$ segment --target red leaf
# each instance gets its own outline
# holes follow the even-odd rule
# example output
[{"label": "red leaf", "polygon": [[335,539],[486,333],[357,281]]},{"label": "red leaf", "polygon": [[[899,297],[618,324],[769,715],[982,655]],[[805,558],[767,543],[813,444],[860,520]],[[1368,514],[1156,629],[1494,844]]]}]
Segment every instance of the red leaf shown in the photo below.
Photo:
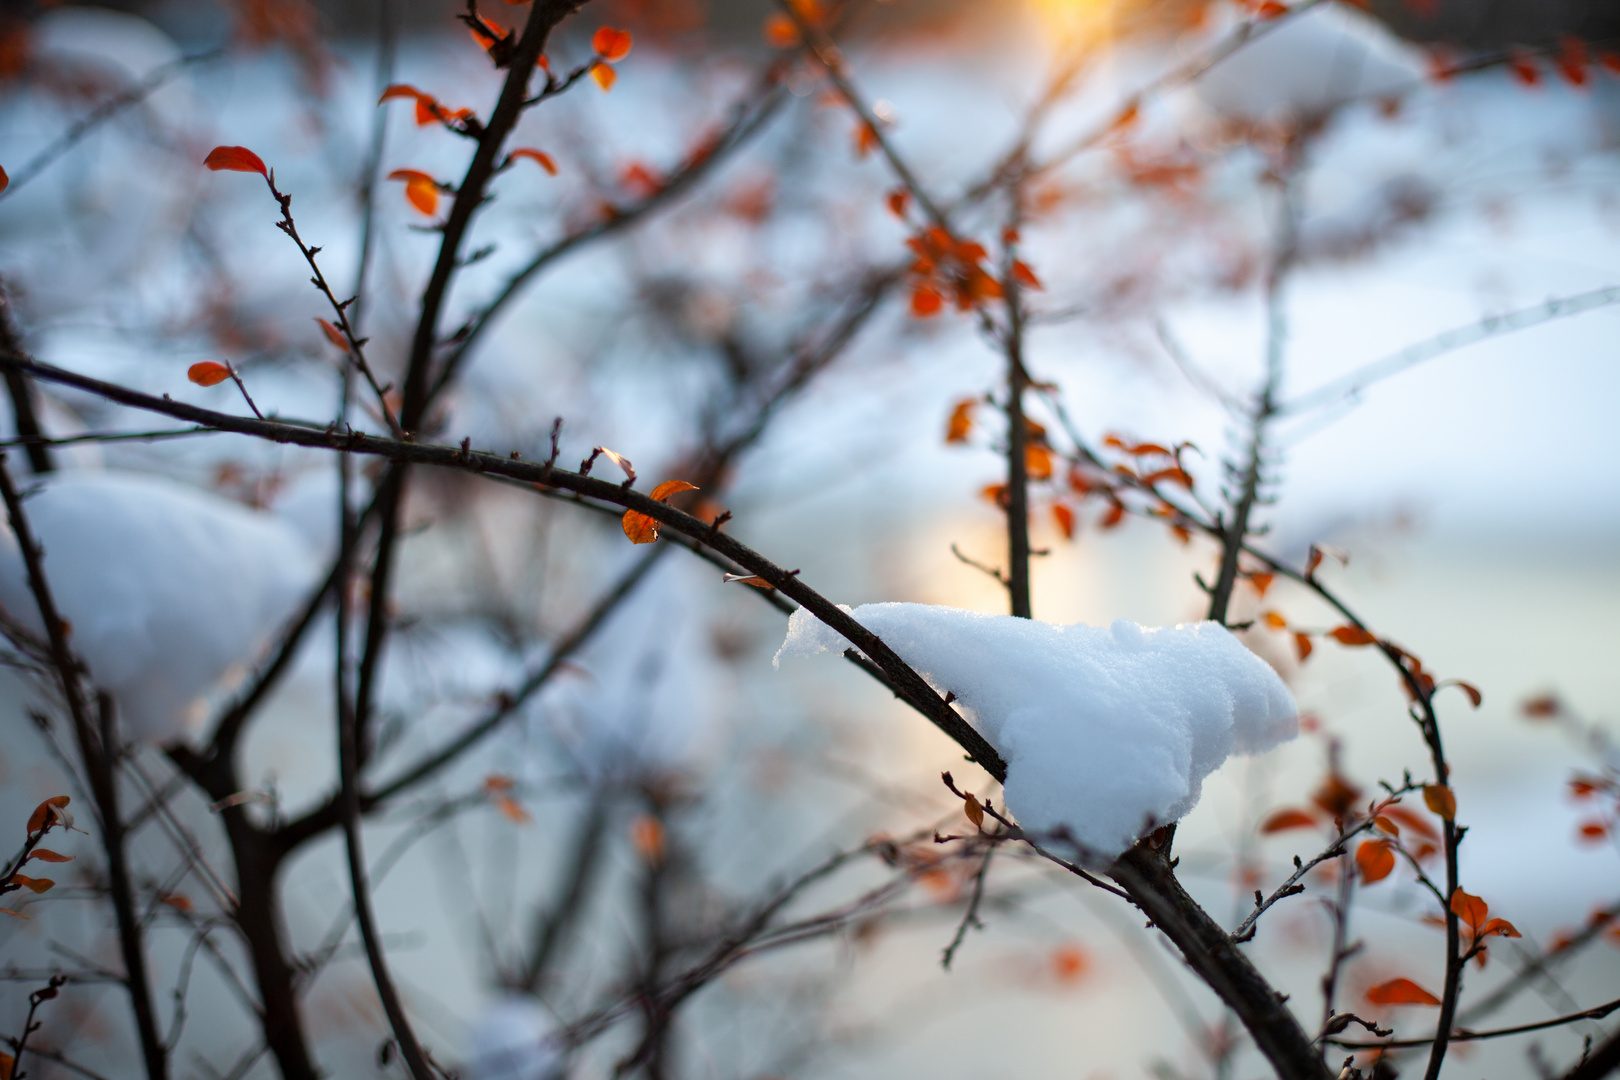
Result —
[{"label": "red leaf", "polygon": [[431,176],[421,171],[408,169],[399,169],[389,173],[388,180],[405,181],[405,194],[409,202],[424,215],[431,216],[436,212],[439,196],[438,186]]},{"label": "red leaf", "polygon": [[520,158],[527,158],[533,161],[547,173],[553,176],[557,175],[558,170],[554,161],[549,155],[536,149],[528,148],[521,148],[511,152],[508,156],[508,160]]},{"label": "red leaf", "polygon": [[1249,579],[1259,596],[1263,598],[1274,579],[1274,574],[1269,572],[1256,572],[1249,575]]},{"label": "red leaf", "polygon": [[1440,833],[1422,816],[1404,806],[1390,805],[1381,809],[1382,815],[1400,824],[1414,833],[1426,839],[1437,842],[1441,839]]},{"label": "red leaf", "polygon": [[1393,871],[1396,861],[1393,850],[1387,841],[1375,839],[1363,842],[1358,848],[1355,858],[1356,865],[1364,884],[1370,884],[1383,879]]},{"label": "red leaf", "polygon": [[63,795],[49,798],[45,800],[33,811],[27,824],[27,833],[31,835],[44,829],[53,818],[51,811],[52,807],[61,808],[67,806],[71,801],[70,796]]},{"label": "red leaf", "polygon": [[911,297],[910,310],[913,316],[923,318],[937,314],[943,306],[943,299],[940,293],[929,284],[920,284],[914,290]]},{"label": "red leaf", "polygon": [[1598,841],[1607,837],[1609,833],[1609,827],[1602,820],[1591,820],[1581,824],[1578,831],[1581,838],[1588,841]]},{"label": "red leaf", "polygon": [[3,167],[0,167],[0,192],[4,192],[9,185],[9,177]]},{"label": "red leaf", "polygon": [[1455,685],[1466,694],[1474,708],[1479,708],[1482,703],[1482,693],[1474,686],[1467,682],[1459,680],[1451,680],[1441,685]]},{"label": "red leaf", "polygon": [[60,854],[50,850],[37,847],[28,857],[46,862],[61,863],[72,861],[75,857]]},{"label": "red leaf", "polygon": [[206,387],[214,386],[230,378],[231,370],[227,365],[212,361],[203,361],[191,365],[188,369],[188,379],[194,383]]},{"label": "red leaf", "polygon": [[1441,1004],[1440,999],[1414,982],[1404,978],[1397,978],[1370,988],[1366,994],[1367,1000],[1374,1005],[1413,1005],[1436,1006]]},{"label": "red leaf", "polygon": [[432,98],[415,87],[408,84],[391,84],[384,89],[378,100],[379,105],[390,100],[409,98],[415,100],[421,100],[425,98],[432,101]]},{"label": "red leaf", "polygon": [[763,34],[767,43],[776,48],[790,48],[800,44],[801,38],[797,27],[789,17],[783,14],[776,14],[769,17],[763,25]]},{"label": "red leaf", "polygon": [[1557,60],[1557,64],[1563,77],[1573,85],[1578,87],[1586,85],[1589,77],[1587,69],[1591,60],[1585,45],[1579,38],[1566,34],[1561,39],[1561,50]]},{"label": "red leaf", "polygon": [[658,819],[646,814],[641,814],[631,821],[629,832],[632,845],[647,862],[656,863],[662,860],[665,846],[665,829]]},{"label": "red leaf", "polygon": [[1061,982],[1072,983],[1083,977],[1089,966],[1088,956],[1080,946],[1068,943],[1053,950],[1050,960],[1054,976]]},{"label": "red leaf", "polygon": [[876,129],[869,123],[862,121],[857,127],[855,135],[855,145],[857,158],[864,158],[880,144]]},{"label": "red leaf", "polygon": [[1126,511],[1122,505],[1114,504],[1103,516],[1099,522],[1100,527],[1106,530],[1116,527],[1122,522]]},{"label": "red leaf", "polygon": [[330,322],[322,318],[316,317],[315,320],[320,326],[330,343],[346,353],[349,349],[349,343],[343,332]]},{"label": "red leaf", "polygon": [[969,398],[960,401],[955,404],[948,422],[945,440],[946,444],[956,444],[965,443],[973,427],[972,411],[977,406],[977,399]]},{"label": "red leaf", "polygon": [[217,146],[205,157],[204,165],[212,171],[235,171],[256,173],[262,176],[268,177],[268,171],[262,159],[250,150],[240,146]]},{"label": "red leaf", "polygon": [[1377,638],[1365,629],[1352,625],[1344,625],[1329,631],[1330,635],[1342,644],[1348,646],[1363,646],[1377,643]]},{"label": "red leaf", "polygon": [[1052,508],[1054,518],[1065,539],[1072,539],[1075,531],[1075,516],[1073,510],[1061,503],[1055,503]]},{"label": "red leaf", "polygon": [[1320,822],[1304,810],[1293,808],[1285,808],[1274,812],[1261,823],[1258,831],[1263,835],[1268,835],[1283,831],[1300,828],[1315,828]]},{"label": "red leaf", "polygon": [[1030,267],[1025,263],[1019,260],[1014,260],[1012,267],[1012,276],[1019,283],[1031,289],[1038,290],[1043,290],[1044,286]]},{"label": "red leaf", "polygon": [[1308,634],[1301,632],[1295,632],[1294,639],[1298,661],[1303,663],[1313,651],[1313,644]]},{"label": "red leaf", "polygon": [[1515,79],[1525,86],[1533,86],[1540,82],[1540,70],[1528,56],[1518,55],[1510,59],[1508,66]]},{"label": "red leaf", "polygon": [[593,50],[606,61],[613,62],[621,60],[631,51],[633,40],[630,32],[609,27],[602,27],[595,32],[592,39]]},{"label": "red leaf", "polygon": [[1448,786],[1430,784],[1423,787],[1423,796],[1425,803],[1432,812],[1448,821],[1454,820],[1456,811],[1456,801],[1454,792]]},{"label": "red leaf", "polygon": [[1459,888],[1452,895],[1449,905],[1450,909],[1467,925],[1476,933],[1487,918],[1489,911],[1487,902],[1482,899]]},{"label": "red leaf", "polygon": [[664,502],[674,495],[685,491],[698,490],[697,486],[683,480],[670,480],[661,483],[654,488],[649,497],[658,502]]},{"label": "red leaf", "polygon": [[895,189],[886,196],[886,203],[890,211],[898,218],[904,218],[910,202],[910,191],[904,187]]}]

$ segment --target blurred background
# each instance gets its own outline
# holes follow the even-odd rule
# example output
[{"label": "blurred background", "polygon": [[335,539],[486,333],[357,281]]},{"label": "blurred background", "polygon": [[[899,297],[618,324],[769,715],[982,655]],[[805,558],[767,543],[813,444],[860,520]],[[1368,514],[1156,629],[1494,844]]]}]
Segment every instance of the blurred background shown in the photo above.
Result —
[{"label": "blurred background", "polygon": [[[1620,285],[1620,15],[1611,4],[1389,0],[1319,4],[1189,82],[1147,95],[1133,124],[1073,152],[1134,92],[1219,43],[1249,12],[1227,4],[891,0],[854,7],[838,38],[858,87],[935,197],[960,200],[1026,131],[1040,162],[1020,251],[1037,275],[1027,362],[1052,389],[1033,413],[1063,447],[1064,417],[1088,437],[1193,443],[1186,465],[1212,500],[1246,437],[1241,414],[1264,374],[1283,147],[1298,147],[1296,257],[1283,289],[1286,414],[1269,448],[1263,546],[1297,566],[1313,543],[1338,550],[1322,572],[1372,628],[1484,694],[1477,711],[1455,690],[1440,697],[1463,822],[1463,883],[1524,932],[1468,976],[1465,1008],[1620,895],[1616,844],[1568,780],[1620,769],[1611,735],[1620,685],[1620,460],[1614,452]],[[544,458],[557,416],[564,463],[612,446],[650,482],[682,476],[757,414],[769,421],[708,493],[735,534],[839,603],[907,600],[1002,612],[1001,587],[960,558],[1004,562],[1004,516],[981,490],[1004,479],[991,410],[957,443],[944,438],[955,405],[996,391],[1004,361],[964,314],[916,319],[891,287],[804,387],[761,409],[795,358],[823,346],[872,278],[906,266],[908,227],[884,205],[895,181],[809,63],[788,63],[770,117],[699,182],[621,231],[564,249],[490,325],[438,417],[438,439]],[[664,915],[674,940],[702,944],[770,887],[871,836],[965,827],[939,771],[990,791],[959,751],[859,672],[829,657],[772,664],[786,620],[714,567],[672,550],[563,672],[476,752],[381,812],[367,830],[381,920],[411,1013],[442,1062],[466,1063],[495,1004],[516,992],[566,1023],[586,1014],[646,962],[649,865],[669,868]],[[0,271],[28,350],[43,361],[214,408],[237,409],[233,388],[187,384],[189,363],[229,359],[266,412],[327,421],[337,406],[335,355],[311,320],[326,313],[257,178],[200,169],[208,147],[242,143],[265,158],[340,293],[359,280],[368,156],[454,182],[467,144],[376,97],[393,82],[486,112],[500,79],[444,3],[8,3],[0,43]],[[676,1023],[666,1076],[1262,1076],[1267,1066],[1132,909],[1016,857],[997,862],[977,930],[942,971],[977,865],[913,863],[903,891],[813,940],[750,957],[690,1001]],[[635,557],[613,521],[514,489],[422,474],[409,501],[375,775],[385,778],[465,725],[561,638]],[[587,60],[595,26],[628,27],[637,41],[609,94],[587,81],[524,118],[513,140],[556,158],[556,178],[521,162],[498,179],[443,325],[459,326],[535,254],[652,193],[762,89],[773,6],[761,0],[590,3],[548,51],[555,71]],[[1331,758],[1364,790],[1428,768],[1400,686],[1377,658],[1323,641],[1306,661],[1263,623],[1244,639],[1287,678],[1308,721],[1299,740],[1261,759],[1228,762],[1176,838],[1188,889],[1229,926],[1324,837],[1256,829],[1276,807],[1305,805]],[[1201,618],[1216,548],[1136,516],[1110,527],[1058,471],[1036,496],[1034,615],[1055,622],[1171,624]],[[312,567],[333,547],[335,477],[321,454],[217,437],[92,439],[57,449],[61,469],[148,473],[261,512]],[[342,847],[330,834],[301,850],[282,877],[288,938],[310,966],[303,992],[310,1039],[331,1076],[383,1075],[386,1026],[346,918]],[[191,978],[175,1076],[275,1076],[254,1031],[240,948],[222,932],[217,964],[186,960],[197,924],[162,895],[218,915],[160,835],[144,835],[158,995]],[[245,743],[243,772],[277,815],[315,806],[334,783],[329,628],[316,630]],[[91,870],[0,927],[0,1032],[16,1029],[39,971],[117,967],[115,945]],[[388,181],[377,183],[362,314],[375,363],[397,373],[437,241],[430,222]],[[1343,1001],[1396,974],[1438,985],[1443,935],[1423,922],[1424,894],[1406,869],[1358,894]],[[1253,955],[1313,1022],[1332,928],[1321,902],[1337,885],[1318,879],[1262,922]],[[85,979],[54,1004],[39,1040],[104,1076],[136,1075],[118,988]],[[0,752],[0,822],[16,822],[67,782],[30,718],[38,693],[8,675]],[[1620,982],[1620,938],[1603,934],[1489,1018],[1528,1023],[1609,999]],[[1444,1075],[1534,1076],[1562,1070],[1614,1021],[1455,1048]],[[78,393],[41,388],[46,431],[141,436],[164,425]],[[1233,622],[1275,609],[1295,628],[1327,629],[1338,616],[1283,582],[1240,589]],[[794,910],[844,909],[886,878],[880,864],[823,883]],[[206,800],[187,789],[173,803],[222,866],[230,860]],[[608,1077],[634,1038],[622,1030],[586,1047],[570,1075]],[[171,773],[159,744],[200,732],[180,718],[135,754],[159,784]],[[136,636],[138,666],[159,670],[188,641]],[[211,714],[263,654],[242,655],[197,708]],[[1058,71],[1076,74],[1035,129],[1024,124]],[[961,218],[988,247],[1003,222],[982,204]],[[1402,1034],[1422,1034],[1428,1011],[1396,1010]],[[139,561],[58,573],[139,575]],[[1358,382],[1356,372],[1388,357],[1400,373]],[[525,9],[490,4],[483,16],[510,27]],[[76,131],[120,95],[139,99]],[[552,926],[542,978],[528,967]]]}]

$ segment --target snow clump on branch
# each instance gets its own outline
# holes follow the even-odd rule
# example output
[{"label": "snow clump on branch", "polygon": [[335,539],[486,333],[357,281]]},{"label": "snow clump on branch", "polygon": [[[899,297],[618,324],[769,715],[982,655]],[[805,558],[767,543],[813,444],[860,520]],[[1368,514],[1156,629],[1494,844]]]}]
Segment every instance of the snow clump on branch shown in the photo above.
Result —
[{"label": "snow clump on branch", "polygon": [[[93,684],[114,696],[127,733],[160,743],[181,738],[206,710],[209,697],[252,662],[316,580],[316,563],[303,540],[284,522],[214,494],[156,476],[116,471],[88,470],[50,474],[24,507],[44,554],[44,568],[58,608],[71,626],[70,645],[88,667]],[[44,630],[14,535],[8,527],[0,529],[0,603],[7,614],[37,636]]]},{"label": "snow clump on branch", "polygon": [[[1021,825],[1032,832],[1051,834],[1063,829],[1098,858],[1113,859],[1148,829],[1180,819],[1197,804],[1203,781],[1233,753],[1260,754],[1298,734],[1297,710],[1291,694],[1275,672],[1222,626],[1212,621],[1150,630],[1122,618],[1107,628],[1052,624],[933,605],[888,603],[862,606],[850,612],[941,693],[954,693],[956,706],[1008,762],[1005,800]],[[802,608],[794,613],[777,660],[850,647],[845,639]]]}]

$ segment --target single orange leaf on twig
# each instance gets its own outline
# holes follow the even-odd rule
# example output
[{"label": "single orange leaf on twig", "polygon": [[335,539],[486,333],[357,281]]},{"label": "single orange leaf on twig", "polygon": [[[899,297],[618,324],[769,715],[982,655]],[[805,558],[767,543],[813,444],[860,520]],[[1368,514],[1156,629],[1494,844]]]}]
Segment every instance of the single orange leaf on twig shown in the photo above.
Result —
[{"label": "single orange leaf on twig", "polygon": [[1359,847],[1355,857],[1356,865],[1364,884],[1371,884],[1388,876],[1393,870],[1396,862],[1394,853],[1387,841],[1374,839],[1363,842]]},{"label": "single orange leaf on twig", "polygon": [[1481,898],[1458,888],[1452,895],[1449,906],[1452,911],[1477,934],[1479,929],[1489,914],[1488,904]]},{"label": "single orange leaf on twig", "polygon": [[921,318],[928,317],[936,314],[942,309],[943,299],[941,295],[933,286],[926,284],[920,284],[913,291],[910,303],[910,311],[913,316]]},{"label": "single orange leaf on twig", "polygon": [[418,170],[404,169],[396,169],[387,176],[389,180],[401,181],[405,182],[405,194],[408,201],[418,210],[425,215],[432,216],[436,211],[439,198],[439,190],[436,181],[429,175]]},{"label": "single orange leaf on twig", "polygon": [[1498,917],[1490,919],[1478,928],[1477,935],[1481,937],[1497,934],[1506,937],[1518,938],[1522,936],[1512,924],[1506,920]]},{"label": "single orange leaf on twig", "polygon": [[1302,663],[1311,655],[1314,646],[1309,635],[1303,632],[1295,632],[1294,639],[1298,661]]},{"label": "single orange leaf on twig", "polygon": [[495,805],[502,815],[515,824],[521,825],[530,824],[533,820],[532,816],[523,806],[510,796],[504,795],[499,795],[494,798]]},{"label": "single orange leaf on twig", "polygon": [[723,582],[744,584],[763,589],[775,588],[769,581],[758,575],[743,575],[727,573],[723,575]]},{"label": "single orange leaf on twig", "polygon": [[212,171],[236,171],[257,173],[268,178],[268,170],[261,158],[249,149],[239,146],[217,146],[205,157],[204,165]]},{"label": "single orange leaf on twig", "polygon": [[1411,980],[1403,978],[1396,978],[1370,988],[1365,995],[1370,1003],[1378,1005],[1413,1005],[1436,1006],[1441,1004],[1440,999]]},{"label": "single orange leaf on twig", "polygon": [[535,162],[549,175],[556,176],[558,171],[555,161],[547,154],[534,148],[521,148],[511,152],[508,157],[508,161],[520,158],[527,158]]},{"label": "single orange leaf on twig", "polygon": [[616,81],[617,75],[614,69],[606,63],[597,61],[590,67],[590,74],[592,78],[604,92],[609,91]]},{"label": "single orange leaf on twig", "polygon": [[55,881],[45,878],[33,878],[18,874],[13,874],[10,881],[32,891],[37,894],[43,893],[54,887]]},{"label": "single orange leaf on twig", "polygon": [[75,857],[61,854],[47,849],[37,848],[30,854],[30,858],[52,863],[61,863],[72,861]]},{"label": "single orange leaf on twig", "polygon": [[1423,787],[1423,796],[1425,803],[1431,811],[1448,821],[1454,820],[1456,811],[1456,799],[1453,791],[1448,786],[1430,784]]},{"label": "single orange leaf on twig", "polygon": [[1063,503],[1055,503],[1052,507],[1052,513],[1057,524],[1065,539],[1072,539],[1075,531],[1075,515],[1072,509]]},{"label": "single orange leaf on twig", "polygon": [[1275,629],[1285,629],[1288,625],[1284,616],[1273,610],[1269,610],[1262,613],[1260,617],[1267,627]]},{"label": "single orange leaf on twig", "polygon": [[1352,625],[1343,625],[1328,632],[1336,640],[1345,646],[1363,646],[1376,643],[1378,638],[1363,628]]},{"label": "single orange leaf on twig", "polygon": [[1400,824],[1423,838],[1437,842],[1441,839],[1440,834],[1428,820],[1402,805],[1390,805],[1384,807],[1380,812],[1382,816]]},{"label": "single orange leaf on twig", "polygon": [[947,444],[965,443],[973,427],[972,413],[977,404],[977,399],[970,398],[959,401],[954,405],[948,422],[945,440]]},{"label": "single orange leaf on twig", "polygon": [[188,369],[187,376],[190,381],[200,386],[209,387],[217,385],[230,378],[231,370],[227,365],[212,361],[203,361],[191,365]]},{"label": "single orange leaf on twig", "polygon": [[27,833],[31,835],[41,831],[52,821],[61,819],[61,814],[53,814],[53,810],[59,811],[70,803],[72,797],[63,795],[48,798],[38,805],[32,813],[27,824]]},{"label": "single orange leaf on twig", "polygon": [[662,861],[665,845],[665,829],[658,819],[647,814],[641,814],[632,820],[629,830],[632,846],[647,862],[656,863]]},{"label": "single orange leaf on twig", "polygon": [[316,317],[314,321],[316,321],[331,344],[345,352],[349,352],[349,342],[344,333],[336,326],[324,318]]}]

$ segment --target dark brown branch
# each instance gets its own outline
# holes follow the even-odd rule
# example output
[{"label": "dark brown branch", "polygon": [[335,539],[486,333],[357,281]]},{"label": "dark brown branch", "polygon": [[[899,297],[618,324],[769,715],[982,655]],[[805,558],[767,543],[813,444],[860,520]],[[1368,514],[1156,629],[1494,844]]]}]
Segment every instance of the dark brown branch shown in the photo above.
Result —
[{"label": "dark brown branch", "polygon": [[43,552],[35,538],[2,453],[0,457],[0,490],[27,573],[28,581],[46,631],[53,668],[69,712],[101,826],[103,847],[108,861],[109,887],[114,908],[125,974],[148,1080],[163,1080],[167,1075],[166,1051],[159,1034],[125,844],[125,828],[119,814],[114,767],[115,742],[111,699],[104,694],[99,699],[99,722],[93,725],[81,673],[84,667],[69,647],[66,623],[60,615],[43,564]]},{"label": "dark brown branch", "polygon": [[[18,440],[25,446],[30,467],[35,474],[42,474],[52,471],[53,465],[49,448],[37,415],[32,383],[21,373],[7,370],[5,380],[13,408]],[[12,352],[22,352],[21,336],[14,319],[8,294],[0,282],[0,347]]]}]

